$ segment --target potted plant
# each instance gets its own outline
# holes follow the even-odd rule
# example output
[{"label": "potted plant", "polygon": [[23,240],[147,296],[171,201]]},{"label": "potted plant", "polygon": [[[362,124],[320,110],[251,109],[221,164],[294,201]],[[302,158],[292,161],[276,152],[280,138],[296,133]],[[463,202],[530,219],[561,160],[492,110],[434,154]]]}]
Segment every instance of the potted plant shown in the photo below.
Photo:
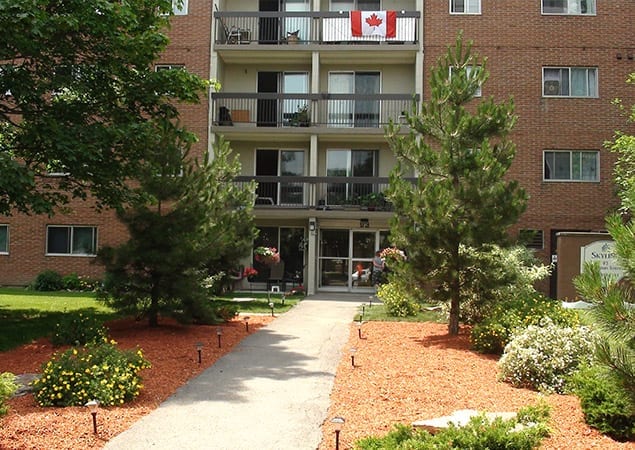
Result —
[{"label": "potted plant", "polygon": [[367,208],[369,210],[382,209],[385,203],[385,199],[384,194],[380,192],[381,193],[372,192],[360,198],[360,205]]},{"label": "potted plant", "polygon": [[297,110],[292,116],[290,120],[290,125],[297,127],[308,127],[310,124],[309,106],[306,104],[299,106]]},{"label": "potted plant", "polygon": [[265,265],[270,266],[276,264],[280,262],[280,257],[279,253],[276,248],[272,247],[267,247],[259,246],[254,251],[255,260]]}]

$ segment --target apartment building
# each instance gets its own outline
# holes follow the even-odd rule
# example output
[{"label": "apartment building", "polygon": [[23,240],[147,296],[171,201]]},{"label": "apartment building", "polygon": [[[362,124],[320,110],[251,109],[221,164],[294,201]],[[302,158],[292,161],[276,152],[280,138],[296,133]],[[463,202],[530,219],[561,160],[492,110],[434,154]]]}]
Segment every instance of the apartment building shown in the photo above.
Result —
[{"label": "apartment building", "polygon": [[[625,83],[628,74],[635,71],[633,29],[635,6],[632,2],[598,2],[594,0],[538,0],[528,1],[454,0],[187,0],[175,10],[170,32],[171,44],[156,68],[183,66],[204,77],[219,79],[223,88],[198,105],[184,108],[183,121],[201,137],[196,150],[204,153],[221,134],[227,138],[243,164],[239,183],[254,179],[259,183],[254,217],[261,234],[253,245],[276,247],[283,262],[270,268],[247,257],[243,265],[257,268],[258,276],[236,280],[237,289],[288,289],[302,284],[308,291],[373,292],[368,271],[376,250],[390,246],[389,223],[393,213],[382,195],[395,159],[384,138],[384,126],[427,98],[430,69],[462,29],[466,39],[474,40],[474,50],[487,57],[490,76],[479,95],[502,101],[513,96],[519,121],[510,138],[517,144],[517,155],[508,176],[517,179],[530,196],[528,208],[511,234],[531,234],[530,245],[546,263],[557,254],[555,235],[561,231],[603,231],[605,214],[617,205],[612,180],[613,155],[602,146],[618,128],[632,132],[610,100],[619,96],[628,105],[635,103],[633,92]],[[9,217],[0,227],[0,284],[28,283],[44,268],[97,275],[100,269],[90,256],[101,243],[117,243],[125,234],[111,216],[80,210],[73,216],[42,218]],[[56,233],[69,242],[70,253],[50,251]],[[92,243],[88,250],[73,254],[75,236]],[[555,294],[556,275],[543,290]]]}]

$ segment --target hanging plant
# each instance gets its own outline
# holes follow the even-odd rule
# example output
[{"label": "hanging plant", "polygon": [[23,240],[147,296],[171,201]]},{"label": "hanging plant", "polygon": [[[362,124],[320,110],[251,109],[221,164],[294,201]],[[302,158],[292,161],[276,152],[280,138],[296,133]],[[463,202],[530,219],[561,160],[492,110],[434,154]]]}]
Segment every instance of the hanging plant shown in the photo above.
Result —
[{"label": "hanging plant", "polygon": [[276,248],[272,247],[266,247],[260,246],[262,247],[258,247],[254,250],[255,260],[263,264],[268,265],[272,265],[276,264],[280,262],[280,257],[279,253]]}]

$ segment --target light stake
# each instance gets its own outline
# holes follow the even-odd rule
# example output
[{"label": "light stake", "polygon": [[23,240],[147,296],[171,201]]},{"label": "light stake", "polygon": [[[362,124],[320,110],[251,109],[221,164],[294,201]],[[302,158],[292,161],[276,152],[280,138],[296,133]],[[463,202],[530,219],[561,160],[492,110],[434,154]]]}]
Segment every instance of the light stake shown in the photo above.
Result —
[{"label": "light stake", "polygon": [[218,326],[217,330],[218,346],[218,348],[221,348],[221,343],[222,329],[219,327]]},{"label": "light stake", "polygon": [[372,304],[373,296],[369,296],[369,308],[373,307],[372,306]]},{"label": "light stake", "polygon": [[245,322],[246,332],[249,332],[249,320],[250,318],[251,317],[247,316],[244,318]]},{"label": "light stake", "polygon": [[360,320],[357,325],[358,327],[358,338],[361,339],[362,339],[362,328],[361,330],[362,324],[361,318],[360,316]]},{"label": "light stake", "polygon": [[351,364],[354,369],[355,367],[355,359],[356,347],[355,349],[354,347],[350,349],[351,357]]},{"label": "light stake", "polygon": [[363,317],[365,313],[365,309],[366,305],[364,302],[362,305],[362,317]]},{"label": "light stake", "polygon": [[269,306],[271,309],[271,316],[274,317],[274,304],[275,303],[271,302],[270,301]]},{"label": "light stake", "polygon": [[339,450],[339,437],[341,429],[342,428],[344,423],[345,423],[345,419],[341,417],[338,416],[331,419],[331,423],[333,423],[335,432],[335,450]]},{"label": "light stake", "polygon": [[203,343],[201,342],[197,342],[196,345],[196,347],[198,355],[198,364],[201,364],[202,362],[202,353]]},{"label": "light stake", "polygon": [[285,293],[282,293],[281,300],[281,304],[284,305],[285,303]]},{"label": "light stake", "polygon": [[89,410],[92,416],[94,434],[97,434],[97,422],[96,417],[99,404],[99,400],[92,400],[88,402],[85,405]]}]

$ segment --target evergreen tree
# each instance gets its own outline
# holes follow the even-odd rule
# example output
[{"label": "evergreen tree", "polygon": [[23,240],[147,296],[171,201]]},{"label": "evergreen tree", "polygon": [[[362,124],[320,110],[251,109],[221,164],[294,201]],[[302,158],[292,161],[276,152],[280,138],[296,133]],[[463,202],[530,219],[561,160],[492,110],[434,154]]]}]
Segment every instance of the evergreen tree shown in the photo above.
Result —
[{"label": "evergreen tree", "polygon": [[[413,110],[406,118],[411,130],[407,136],[400,135],[398,126],[393,124],[388,128],[387,137],[398,162],[391,174],[388,195],[395,208],[391,231],[394,242],[408,249],[408,264],[404,265],[405,275],[421,287],[432,284],[435,288],[434,294],[437,299],[450,302],[449,333],[458,335],[462,286],[462,280],[471,263],[463,249],[470,248],[478,250],[489,244],[503,244],[506,240],[508,227],[516,221],[525,208],[526,195],[517,182],[504,179],[514,157],[516,147],[507,138],[515,123],[513,100],[497,105],[492,98],[481,100],[475,96],[487,79],[486,61],[471,52],[471,41],[464,46],[462,32],[454,44],[431,71],[430,100],[423,102],[420,112]],[[415,183],[404,179],[404,173],[413,168],[418,177]]]},{"label": "evergreen tree", "polygon": [[[607,219],[607,228],[615,243],[615,250],[619,261],[625,273],[623,280],[616,280],[602,275],[598,264],[588,264],[582,274],[573,281],[579,293],[586,300],[594,303],[595,307],[591,311],[595,323],[599,328],[602,338],[598,344],[596,354],[600,362],[607,367],[623,391],[624,396],[630,400],[631,414],[635,417],[635,292],[633,282],[635,278],[635,223],[632,214],[635,203],[635,136],[618,132],[614,141],[606,144],[619,155],[615,171],[615,180],[620,190],[618,194],[621,200],[621,214],[617,213],[610,215]],[[629,123],[635,123],[635,105],[632,105],[629,114]],[[631,74],[628,82],[635,85],[635,74]]]},{"label": "evergreen tree", "polygon": [[178,129],[167,127],[156,156],[164,155],[164,166],[156,165],[144,175],[141,187],[154,200],[119,213],[120,218],[128,227],[130,240],[117,248],[105,248],[100,251],[100,259],[105,264],[107,273],[102,299],[108,305],[119,311],[147,317],[150,326],[158,326],[159,315],[168,315],[184,321],[210,322],[215,319],[207,301],[211,298],[204,280],[222,266],[226,269],[236,266],[240,257],[248,254],[255,235],[252,211],[255,188],[253,183],[245,187],[238,186],[232,179],[241,172],[237,158],[230,158],[231,151],[228,143],[221,138],[215,143],[213,159],[207,158],[200,164],[188,163],[184,169],[180,148],[189,144],[187,135],[168,135]]}]

